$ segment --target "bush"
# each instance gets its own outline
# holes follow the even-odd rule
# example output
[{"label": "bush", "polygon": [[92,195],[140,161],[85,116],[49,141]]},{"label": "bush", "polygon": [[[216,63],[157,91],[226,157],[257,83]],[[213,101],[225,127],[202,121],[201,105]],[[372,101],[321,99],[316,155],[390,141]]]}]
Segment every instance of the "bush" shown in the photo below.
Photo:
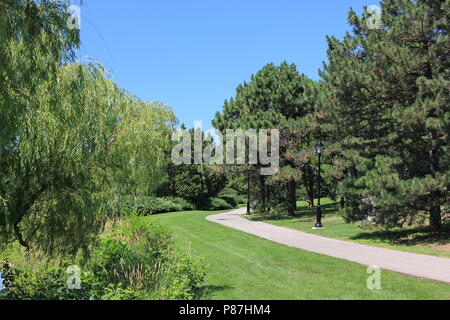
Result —
[{"label": "bush", "polygon": [[121,200],[120,206],[120,210],[121,216],[125,215],[125,216],[131,213],[136,213],[139,215],[151,215],[153,214],[187,210],[191,210],[195,207],[187,201],[183,199],[179,198],[172,198],[168,197],[164,198],[149,197],[143,196],[136,197],[130,196],[124,196]]},{"label": "bush", "polygon": [[221,210],[232,209],[235,207],[223,199],[218,197],[210,197],[212,198],[207,198],[201,205],[201,209],[206,210]]},{"label": "bush", "polygon": [[10,300],[70,300],[86,300],[91,298],[94,291],[95,282],[91,272],[80,272],[79,277],[80,285],[81,289],[69,289],[68,282],[73,274],[69,273],[69,264],[66,263],[61,266],[53,266],[49,265],[44,267],[40,266],[38,268],[34,267],[33,270],[21,267],[16,267],[4,261],[0,267],[4,280],[3,284],[5,289],[0,292],[0,298]]},{"label": "bush", "polygon": [[[48,266],[41,268],[34,268],[15,267],[7,263],[0,264],[0,271],[3,275],[6,289],[0,292],[0,298],[8,299],[59,300],[84,300],[163,299],[192,299],[200,297],[205,275],[205,264],[203,260],[193,258],[175,249],[174,242],[171,234],[164,228],[150,223],[141,217],[127,218],[125,225],[100,242],[92,251],[92,256],[79,273],[79,277],[74,278],[74,273],[68,273],[68,267],[74,262],[65,262],[58,266]],[[68,282],[72,283],[75,278],[75,283],[79,281],[80,289],[69,289]]]},{"label": "bush", "polygon": [[223,194],[219,195],[219,197],[224,200],[231,205],[233,206],[231,207],[237,207],[237,205],[241,204],[245,204],[247,201],[248,200],[244,197],[239,195],[233,194]]},{"label": "bush", "polygon": [[194,210],[195,208],[195,206],[187,200],[184,199],[179,197],[165,197],[163,198],[177,205],[178,206],[180,206],[182,211],[187,211]]}]

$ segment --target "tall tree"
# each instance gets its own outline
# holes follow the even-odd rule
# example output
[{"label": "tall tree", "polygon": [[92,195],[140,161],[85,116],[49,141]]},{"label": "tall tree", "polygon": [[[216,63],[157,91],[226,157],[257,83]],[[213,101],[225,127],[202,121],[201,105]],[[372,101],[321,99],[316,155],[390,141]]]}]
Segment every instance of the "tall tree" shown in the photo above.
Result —
[{"label": "tall tree", "polygon": [[428,211],[430,227],[435,232],[441,228],[441,205],[448,201],[449,133],[450,98],[449,23],[450,1],[446,0],[386,0],[381,2],[382,10],[382,24],[375,30],[369,20],[372,16],[367,13],[359,17],[351,9],[348,22],[353,26],[353,32],[346,35],[342,42],[332,37],[328,39],[328,54],[329,62],[325,67],[322,76],[329,86],[328,116],[335,129],[333,135],[340,142],[343,168],[347,167],[348,174],[340,185],[341,193],[346,199],[345,212],[347,220],[354,221],[363,218],[374,205],[377,222],[389,226],[400,225],[416,217],[420,211]]},{"label": "tall tree", "polygon": [[[217,114],[213,124],[218,130],[235,129],[279,129],[283,131],[284,136],[289,135],[289,120],[298,120],[311,112],[313,106],[305,102],[303,95],[306,86],[311,81],[298,72],[295,65],[284,62],[279,66],[268,64],[252,77],[250,82],[245,82],[236,88],[236,97],[225,102],[223,112]],[[296,198],[295,194],[297,174],[294,168],[294,163],[288,155],[289,143],[285,144],[282,154],[281,174],[277,177],[285,185],[287,206],[290,214],[294,213],[296,206]],[[259,202],[262,211],[266,210],[267,195],[266,177],[260,176],[259,182],[260,194]]]},{"label": "tall tree", "polygon": [[36,95],[37,87],[41,84],[55,79],[61,65],[74,60],[75,50],[79,45],[80,39],[79,30],[70,28],[68,24],[69,14],[66,10],[71,2],[62,0],[48,1],[18,0],[1,0],[0,5],[0,137],[0,145],[8,144],[14,139],[22,127],[23,115],[27,110],[40,107],[36,103],[37,99],[32,98]]},{"label": "tall tree", "polygon": [[[219,165],[208,163],[203,163],[207,160],[203,158],[203,152],[207,148],[217,144],[211,136],[206,140],[207,134],[198,128],[195,129],[190,129],[188,134],[190,139],[189,145],[193,148],[189,150],[182,150],[185,152],[190,152],[190,163],[176,164],[174,163],[170,153],[168,153],[166,166],[167,176],[163,183],[158,187],[157,194],[160,196],[168,196],[179,197],[191,201],[198,207],[202,207],[207,198],[217,196],[224,188],[227,182],[227,178],[222,169]],[[196,158],[194,145],[195,141],[195,136],[199,139],[202,147],[201,150],[196,150],[202,155],[201,164],[194,163]],[[183,123],[180,128],[187,131]],[[172,147],[179,143],[178,141],[172,143]]]},{"label": "tall tree", "polygon": [[22,114],[21,131],[11,143],[0,148],[0,193],[4,200],[0,205],[0,236],[4,245],[16,240],[26,248],[37,247],[48,253],[73,254],[80,248],[85,248],[100,231],[119,194],[124,191],[141,192],[157,186],[161,176],[159,170],[162,166],[165,150],[169,146],[170,126],[174,118],[172,112],[165,107],[155,104],[146,104],[126,94],[107,78],[104,70],[96,64],[81,65],[75,64],[61,69],[56,82],[51,81],[37,88],[38,109],[29,109]]}]

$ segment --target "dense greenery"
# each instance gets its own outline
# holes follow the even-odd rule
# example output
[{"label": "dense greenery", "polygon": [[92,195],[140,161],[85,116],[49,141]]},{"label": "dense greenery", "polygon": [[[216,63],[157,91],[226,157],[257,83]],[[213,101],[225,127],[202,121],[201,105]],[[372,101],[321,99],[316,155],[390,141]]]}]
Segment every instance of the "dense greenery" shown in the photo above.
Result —
[{"label": "dense greenery", "polygon": [[317,165],[314,145],[318,138],[326,142],[322,180],[322,194],[341,199],[342,212],[347,222],[362,220],[371,214],[379,225],[391,228],[414,222],[427,211],[431,231],[441,230],[442,206],[448,202],[449,168],[450,95],[449,60],[449,16],[450,1],[412,1],[382,0],[382,23],[374,29],[369,12],[358,17],[352,9],[348,18],[353,30],[342,41],[330,36],[328,40],[328,61],[320,73],[322,81],[315,82],[299,74],[294,66],[283,63],[279,67],[269,64],[252,77],[250,82],[238,86],[235,97],[225,103],[222,113],[218,113],[213,123],[218,128],[278,128],[281,132],[280,142],[281,168],[280,173],[269,179],[248,174],[259,187],[258,212],[266,212],[268,208],[283,205],[290,215],[294,215],[297,196],[306,195],[311,205],[316,194]]},{"label": "dense greenery", "polygon": [[[382,29],[368,29],[368,15],[358,16],[351,10],[349,14],[349,22],[354,30],[341,41],[329,37],[328,63],[325,67],[322,76],[327,86],[328,104],[324,107],[330,126],[329,138],[338,143],[336,155],[341,166],[348,169],[347,177],[342,177],[340,193],[345,201],[344,213],[347,220],[354,221],[364,218],[368,212],[374,214],[378,223],[391,227],[401,225],[416,217],[421,210],[429,213],[429,223],[433,232],[441,228],[441,206],[448,201],[449,138],[450,126],[450,106],[449,17],[450,1],[409,1],[387,0],[382,2]],[[361,201],[363,197],[369,201]]]},{"label": "dense greenery", "polygon": [[[0,0],[0,259],[12,259],[7,253],[20,246],[22,259],[43,255],[33,261],[13,266],[5,262],[0,266],[8,289],[2,293],[8,299],[189,299],[199,297],[204,275],[203,264],[179,253],[167,231],[146,223],[152,218],[142,216],[174,211],[231,209],[247,201],[248,208],[263,214],[285,212],[291,217],[296,215],[298,199],[309,201],[309,206],[314,206],[318,169],[322,169],[321,194],[340,200],[340,210],[346,222],[361,221],[372,215],[377,226],[399,229],[406,225],[429,225],[432,231],[441,231],[443,210],[449,199],[450,66],[449,57],[450,0],[383,0],[381,24],[373,28],[368,12],[359,16],[351,9],[348,20],[353,29],[342,40],[328,37],[328,61],[320,72],[321,81],[314,81],[299,72],[294,64],[268,64],[236,89],[236,96],[224,102],[223,111],[216,114],[213,125],[224,133],[228,129],[267,129],[280,131],[280,170],[275,176],[260,175],[261,164],[225,165],[200,162],[194,148],[190,151],[194,162],[175,165],[171,158],[175,143],[171,138],[178,123],[171,109],[159,103],[141,101],[116,85],[101,64],[92,59],[78,61],[75,53],[80,44],[80,32],[68,26],[70,0]],[[266,287],[248,274],[247,265],[233,258],[225,264],[215,243],[217,235],[200,213],[174,215],[174,228],[202,233],[205,225],[213,230],[189,239],[205,241],[196,247],[213,251],[222,271],[233,260],[257,291]],[[256,271],[281,280],[304,254],[304,268],[330,263],[343,270],[357,270],[356,266],[283,248],[289,256],[288,267],[275,276],[270,268]],[[267,250],[281,250],[278,245],[271,246],[228,230],[222,234],[237,237],[235,242],[247,243],[239,258],[251,256],[258,262]],[[82,268],[82,290],[74,292],[66,289],[67,266],[78,263]],[[441,287],[418,281],[405,281],[412,293],[401,293],[406,297],[431,297],[425,288],[433,287],[441,298]],[[200,138],[202,147],[217,150],[218,143],[198,129],[190,129],[190,139]],[[318,168],[314,146],[319,138],[326,144],[322,167]],[[284,293],[300,293],[302,297],[310,297],[305,291],[283,287]],[[235,252],[238,247],[228,243],[222,249]],[[394,282],[403,283],[402,276],[388,275]],[[353,279],[334,279],[337,285]],[[339,297],[343,295],[328,293],[323,297]],[[374,297],[367,292],[354,297]],[[268,247],[253,252],[257,245]]]},{"label": "dense greenery", "polygon": [[[236,97],[224,102],[223,113],[217,113],[213,123],[215,127],[223,132],[227,129],[272,129],[276,128],[281,130],[280,150],[281,154],[281,169],[274,179],[279,183],[274,185],[272,180],[260,175],[258,179],[260,191],[258,199],[259,209],[264,212],[268,209],[270,203],[275,201],[274,205],[287,204],[288,211],[292,214],[295,210],[297,181],[301,181],[301,173],[298,169],[302,168],[305,173],[311,171],[309,157],[304,157],[299,164],[297,159],[302,146],[308,145],[308,133],[298,136],[299,129],[313,111],[314,105],[310,99],[311,95],[314,90],[314,83],[306,77],[298,73],[295,65],[284,63],[279,66],[269,64],[252,77],[250,82],[245,82],[236,88]],[[281,184],[284,194],[271,189]],[[312,175],[304,179],[306,186],[310,185]],[[280,198],[270,196],[278,193],[282,194]],[[251,167],[245,170],[255,171]]]},{"label": "dense greenery", "polygon": [[[0,255],[7,260],[6,252],[18,244],[26,249],[22,254],[28,258],[39,253],[42,257],[19,267],[11,267],[8,262],[1,266],[6,279],[8,298],[56,299],[161,298],[187,299],[195,297],[197,285],[201,283],[203,273],[196,263],[174,251],[167,234],[150,228],[135,226],[133,230],[99,243],[99,236],[111,220],[137,213],[149,213],[193,209],[191,204],[182,199],[154,199],[157,187],[164,181],[167,155],[171,148],[170,137],[176,122],[175,116],[169,107],[156,103],[146,103],[128,94],[114,83],[101,65],[93,60],[75,62],[75,52],[79,44],[79,30],[68,27],[68,1],[1,0],[0,6]],[[83,291],[71,291],[66,288],[65,261],[79,258],[83,276]],[[129,210],[126,199],[134,199],[137,206]],[[115,278],[118,273],[132,278]],[[139,279],[133,278],[137,273],[141,273]],[[139,212],[142,207],[150,212]]]},{"label": "dense greenery", "polygon": [[[6,263],[0,264],[0,270],[3,274],[5,290],[0,292],[0,298],[6,299],[73,300],[81,300],[164,299],[191,299],[200,297],[205,274],[204,260],[194,259],[174,247],[174,241],[170,232],[160,226],[138,218],[131,218],[122,222],[120,227],[115,227],[110,234],[104,236],[99,245],[90,247],[91,257],[80,269],[74,261],[65,261],[61,263],[45,263],[34,261],[33,267],[28,263],[24,265],[13,265]],[[67,283],[77,284],[73,267],[79,268],[79,289],[68,288]],[[13,261],[15,256],[5,258]]]},{"label": "dense greenery", "polygon": [[39,106],[37,89],[44,83],[49,82],[55,83],[61,64],[73,61],[75,49],[80,45],[80,38],[78,30],[71,30],[67,23],[69,15],[66,11],[69,2],[64,0],[50,1],[10,0],[1,0],[0,5],[0,138],[0,147],[9,144],[23,129],[23,116],[29,111],[37,110]]},{"label": "dense greenery", "polygon": [[106,78],[105,72],[95,64],[79,65],[75,64],[61,68],[57,85],[46,83],[39,88],[37,98],[40,109],[24,112],[22,116],[22,132],[0,149],[1,181],[0,192],[4,201],[0,209],[0,219],[2,242],[7,243],[15,239],[26,247],[37,246],[50,253],[56,250],[65,253],[76,253],[77,249],[85,247],[91,240],[91,236],[99,233],[110,210],[116,205],[114,200],[122,193],[142,194],[152,191],[161,179],[159,172],[163,167],[163,159],[168,143],[173,115],[166,107],[155,104],[146,104],[125,94]]},{"label": "dense greenery", "polygon": [[[218,204],[218,199],[214,200],[224,189],[227,186],[228,180],[223,166],[205,163],[195,163],[196,158],[194,145],[196,136],[200,139],[202,148],[201,153],[208,147],[214,148],[216,142],[213,139],[198,128],[187,131],[190,137],[192,149],[187,151],[191,154],[191,163],[175,164],[171,156],[167,158],[167,161],[165,181],[160,185],[156,193],[161,197],[172,197],[181,198],[190,202],[196,208],[216,210],[221,208],[213,204]],[[227,205],[223,209],[235,207],[236,204],[231,203],[231,206]],[[171,146],[175,146],[179,142],[174,141]],[[181,129],[186,130],[182,123]]]}]

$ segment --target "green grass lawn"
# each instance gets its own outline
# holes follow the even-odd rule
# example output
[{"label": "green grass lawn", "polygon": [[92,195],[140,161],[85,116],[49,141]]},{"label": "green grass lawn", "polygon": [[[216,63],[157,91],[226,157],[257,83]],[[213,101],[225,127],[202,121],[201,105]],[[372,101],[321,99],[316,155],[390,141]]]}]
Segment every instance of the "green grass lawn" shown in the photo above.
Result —
[{"label": "green grass lawn", "polygon": [[292,248],[263,239],[207,221],[205,217],[214,212],[184,212],[182,213],[172,213],[150,216],[142,219],[151,219],[169,227],[175,234],[178,245],[188,250],[195,256],[204,256],[208,264],[208,271],[206,287],[206,299],[326,299],[450,299],[450,285],[410,277],[383,270],[381,276],[382,290],[368,290],[366,284],[368,276],[367,267],[354,263]]},{"label": "green grass lawn", "polygon": [[444,229],[446,232],[430,234],[426,227],[412,227],[401,229],[399,228],[390,230],[374,229],[376,230],[362,228],[362,223],[348,224],[344,222],[343,218],[337,214],[338,206],[329,199],[322,199],[323,204],[322,206],[325,216],[322,221],[325,228],[321,230],[312,230],[316,220],[316,208],[308,208],[306,202],[299,202],[297,216],[293,218],[285,214],[253,216],[249,218],[256,220],[294,229],[327,237],[387,248],[417,253],[445,257],[450,258],[450,224],[445,224]]}]

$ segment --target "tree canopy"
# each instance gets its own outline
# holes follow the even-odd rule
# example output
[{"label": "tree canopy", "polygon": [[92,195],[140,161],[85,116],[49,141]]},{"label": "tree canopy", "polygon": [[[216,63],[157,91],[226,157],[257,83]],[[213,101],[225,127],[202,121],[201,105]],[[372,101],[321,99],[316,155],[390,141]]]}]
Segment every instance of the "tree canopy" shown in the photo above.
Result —
[{"label": "tree canopy", "polygon": [[[341,193],[346,200],[344,213],[349,222],[359,220],[367,214],[368,207],[375,206],[376,219],[379,223],[389,226],[403,224],[417,217],[419,211],[428,211],[430,218],[430,224],[433,230],[439,230],[441,222],[441,206],[448,201],[448,179],[449,155],[448,148],[450,87],[449,70],[449,23],[450,1],[410,1],[386,0],[381,3],[382,9],[381,29],[372,29],[368,23],[369,15],[357,16],[353,10],[349,14],[349,22],[354,30],[341,41],[333,37],[328,39],[328,53],[329,63],[325,65],[322,75],[328,87],[327,113],[333,136],[340,146],[342,167],[350,168],[352,173],[342,180]],[[370,201],[361,201],[364,197]]]},{"label": "tree canopy", "polygon": [[174,115],[167,107],[156,104],[146,104],[126,94],[113,83],[99,65],[92,63],[84,65],[75,64],[61,68],[57,83],[49,82],[37,88],[38,108],[23,113],[22,130],[11,143],[3,146],[0,153],[1,171],[0,193],[3,199],[0,211],[1,235],[4,243],[16,239],[24,246],[39,246],[51,253],[55,249],[71,252],[88,244],[92,237],[98,233],[120,194],[146,192],[155,189],[163,177],[160,172],[164,163],[163,156],[169,146],[171,127],[174,122]]}]

